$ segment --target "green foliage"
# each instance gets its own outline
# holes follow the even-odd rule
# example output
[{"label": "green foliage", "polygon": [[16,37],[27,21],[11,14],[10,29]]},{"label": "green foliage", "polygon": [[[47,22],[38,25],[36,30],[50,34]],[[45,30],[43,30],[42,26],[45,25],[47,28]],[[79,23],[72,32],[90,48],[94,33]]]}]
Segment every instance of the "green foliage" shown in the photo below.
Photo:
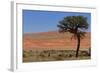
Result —
[{"label": "green foliage", "polygon": [[68,17],[64,17],[64,19],[60,21],[58,27],[59,27],[59,31],[62,32],[69,32],[75,35],[72,36],[76,37],[77,34],[80,34],[80,37],[83,37],[85,33],[84,30],[88,29],[88,25],[87,18],[83,16],[66,16]]}]

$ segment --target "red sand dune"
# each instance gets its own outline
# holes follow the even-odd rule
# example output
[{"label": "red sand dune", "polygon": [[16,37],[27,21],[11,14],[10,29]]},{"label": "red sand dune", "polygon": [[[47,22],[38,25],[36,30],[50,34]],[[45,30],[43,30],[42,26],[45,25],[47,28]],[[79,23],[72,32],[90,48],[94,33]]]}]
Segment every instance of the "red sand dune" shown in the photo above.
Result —
[{"label": "red sand dune", "polygon": [[[54,31],[50,32],[46,32],[38,33],[30,33],[24,34],[23,44],[24,43],[23,47],[25,50],[29,50],[32,49],[30,50],[39,49],[76,49],[77,45],[77,40],[73,39],[71,41],[71,38],[72,34],[68,33],[61,33]],[[83,39],[81,39],[81,41],[80,45],[81,43],[80,48],[83,49],[87,49],[91,47],[91,42],[90,44],[91,40],[90,34],[88,31]]]}]

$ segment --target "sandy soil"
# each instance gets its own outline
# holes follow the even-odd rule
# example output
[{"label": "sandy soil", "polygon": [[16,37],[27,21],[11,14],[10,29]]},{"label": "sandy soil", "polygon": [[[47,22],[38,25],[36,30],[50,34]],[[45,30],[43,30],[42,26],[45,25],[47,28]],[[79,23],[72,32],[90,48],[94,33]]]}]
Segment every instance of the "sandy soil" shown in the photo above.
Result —
[{"label": "sandy soil", "polygon": [[[38,33],[30,33],[24,34],[23,45],[24,50],[32,50],[37,49],[41,50],[46,49],[60,49],[58,50],[62,49],[60,50],[65,49],[76,49],[77,44],[77,40],[73,39],[71,39],[72,35],[73,34],[67,33],[69,34],[65,33],[54,32],[56,31],[52,32],[48,32]],[[81,44],[80,42],[81,46],[80,44],[80,49],[89,49],[91,46],[91,39],[90,34],[91,33],[87,32],[84,38],[85,39],[81,39]]]}]

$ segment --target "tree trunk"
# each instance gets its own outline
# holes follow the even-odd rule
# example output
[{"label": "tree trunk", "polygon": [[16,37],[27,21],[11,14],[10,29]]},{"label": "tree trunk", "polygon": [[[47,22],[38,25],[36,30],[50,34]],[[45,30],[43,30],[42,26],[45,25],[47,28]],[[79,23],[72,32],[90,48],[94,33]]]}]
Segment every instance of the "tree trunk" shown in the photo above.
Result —
[{"label": "tree trunk", "polygon": [[91,56],[91,48],[89,48],[89,53],[88,51],[89,55],[87,56]]},{"label": "tree trunk", "polygon": [[77,34],[77,48],[76,52],[76,56],[77,58],[79,54],[80,42],[80,36],[81,35]]}]

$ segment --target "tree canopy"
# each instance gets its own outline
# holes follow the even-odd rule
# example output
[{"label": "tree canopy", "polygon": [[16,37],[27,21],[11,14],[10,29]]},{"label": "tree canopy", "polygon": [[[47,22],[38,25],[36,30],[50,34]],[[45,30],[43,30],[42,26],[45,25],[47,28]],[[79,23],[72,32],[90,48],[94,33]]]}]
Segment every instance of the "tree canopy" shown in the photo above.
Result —
[{"label": "tree canopy", "polygon": [[60,21],[58,27],[59,27],[59,31],[62,32],[69,32],[73,34],[74,34],[74,36],[78,34],[80,34],[81,39],[82,38],[86,35],[83,34],[85,34],[84,30],[88,29],[88,25],[89,25],[87,21],[87,18],[83,16],[66,16],[68,17],[64,17],[64,19]]}]

